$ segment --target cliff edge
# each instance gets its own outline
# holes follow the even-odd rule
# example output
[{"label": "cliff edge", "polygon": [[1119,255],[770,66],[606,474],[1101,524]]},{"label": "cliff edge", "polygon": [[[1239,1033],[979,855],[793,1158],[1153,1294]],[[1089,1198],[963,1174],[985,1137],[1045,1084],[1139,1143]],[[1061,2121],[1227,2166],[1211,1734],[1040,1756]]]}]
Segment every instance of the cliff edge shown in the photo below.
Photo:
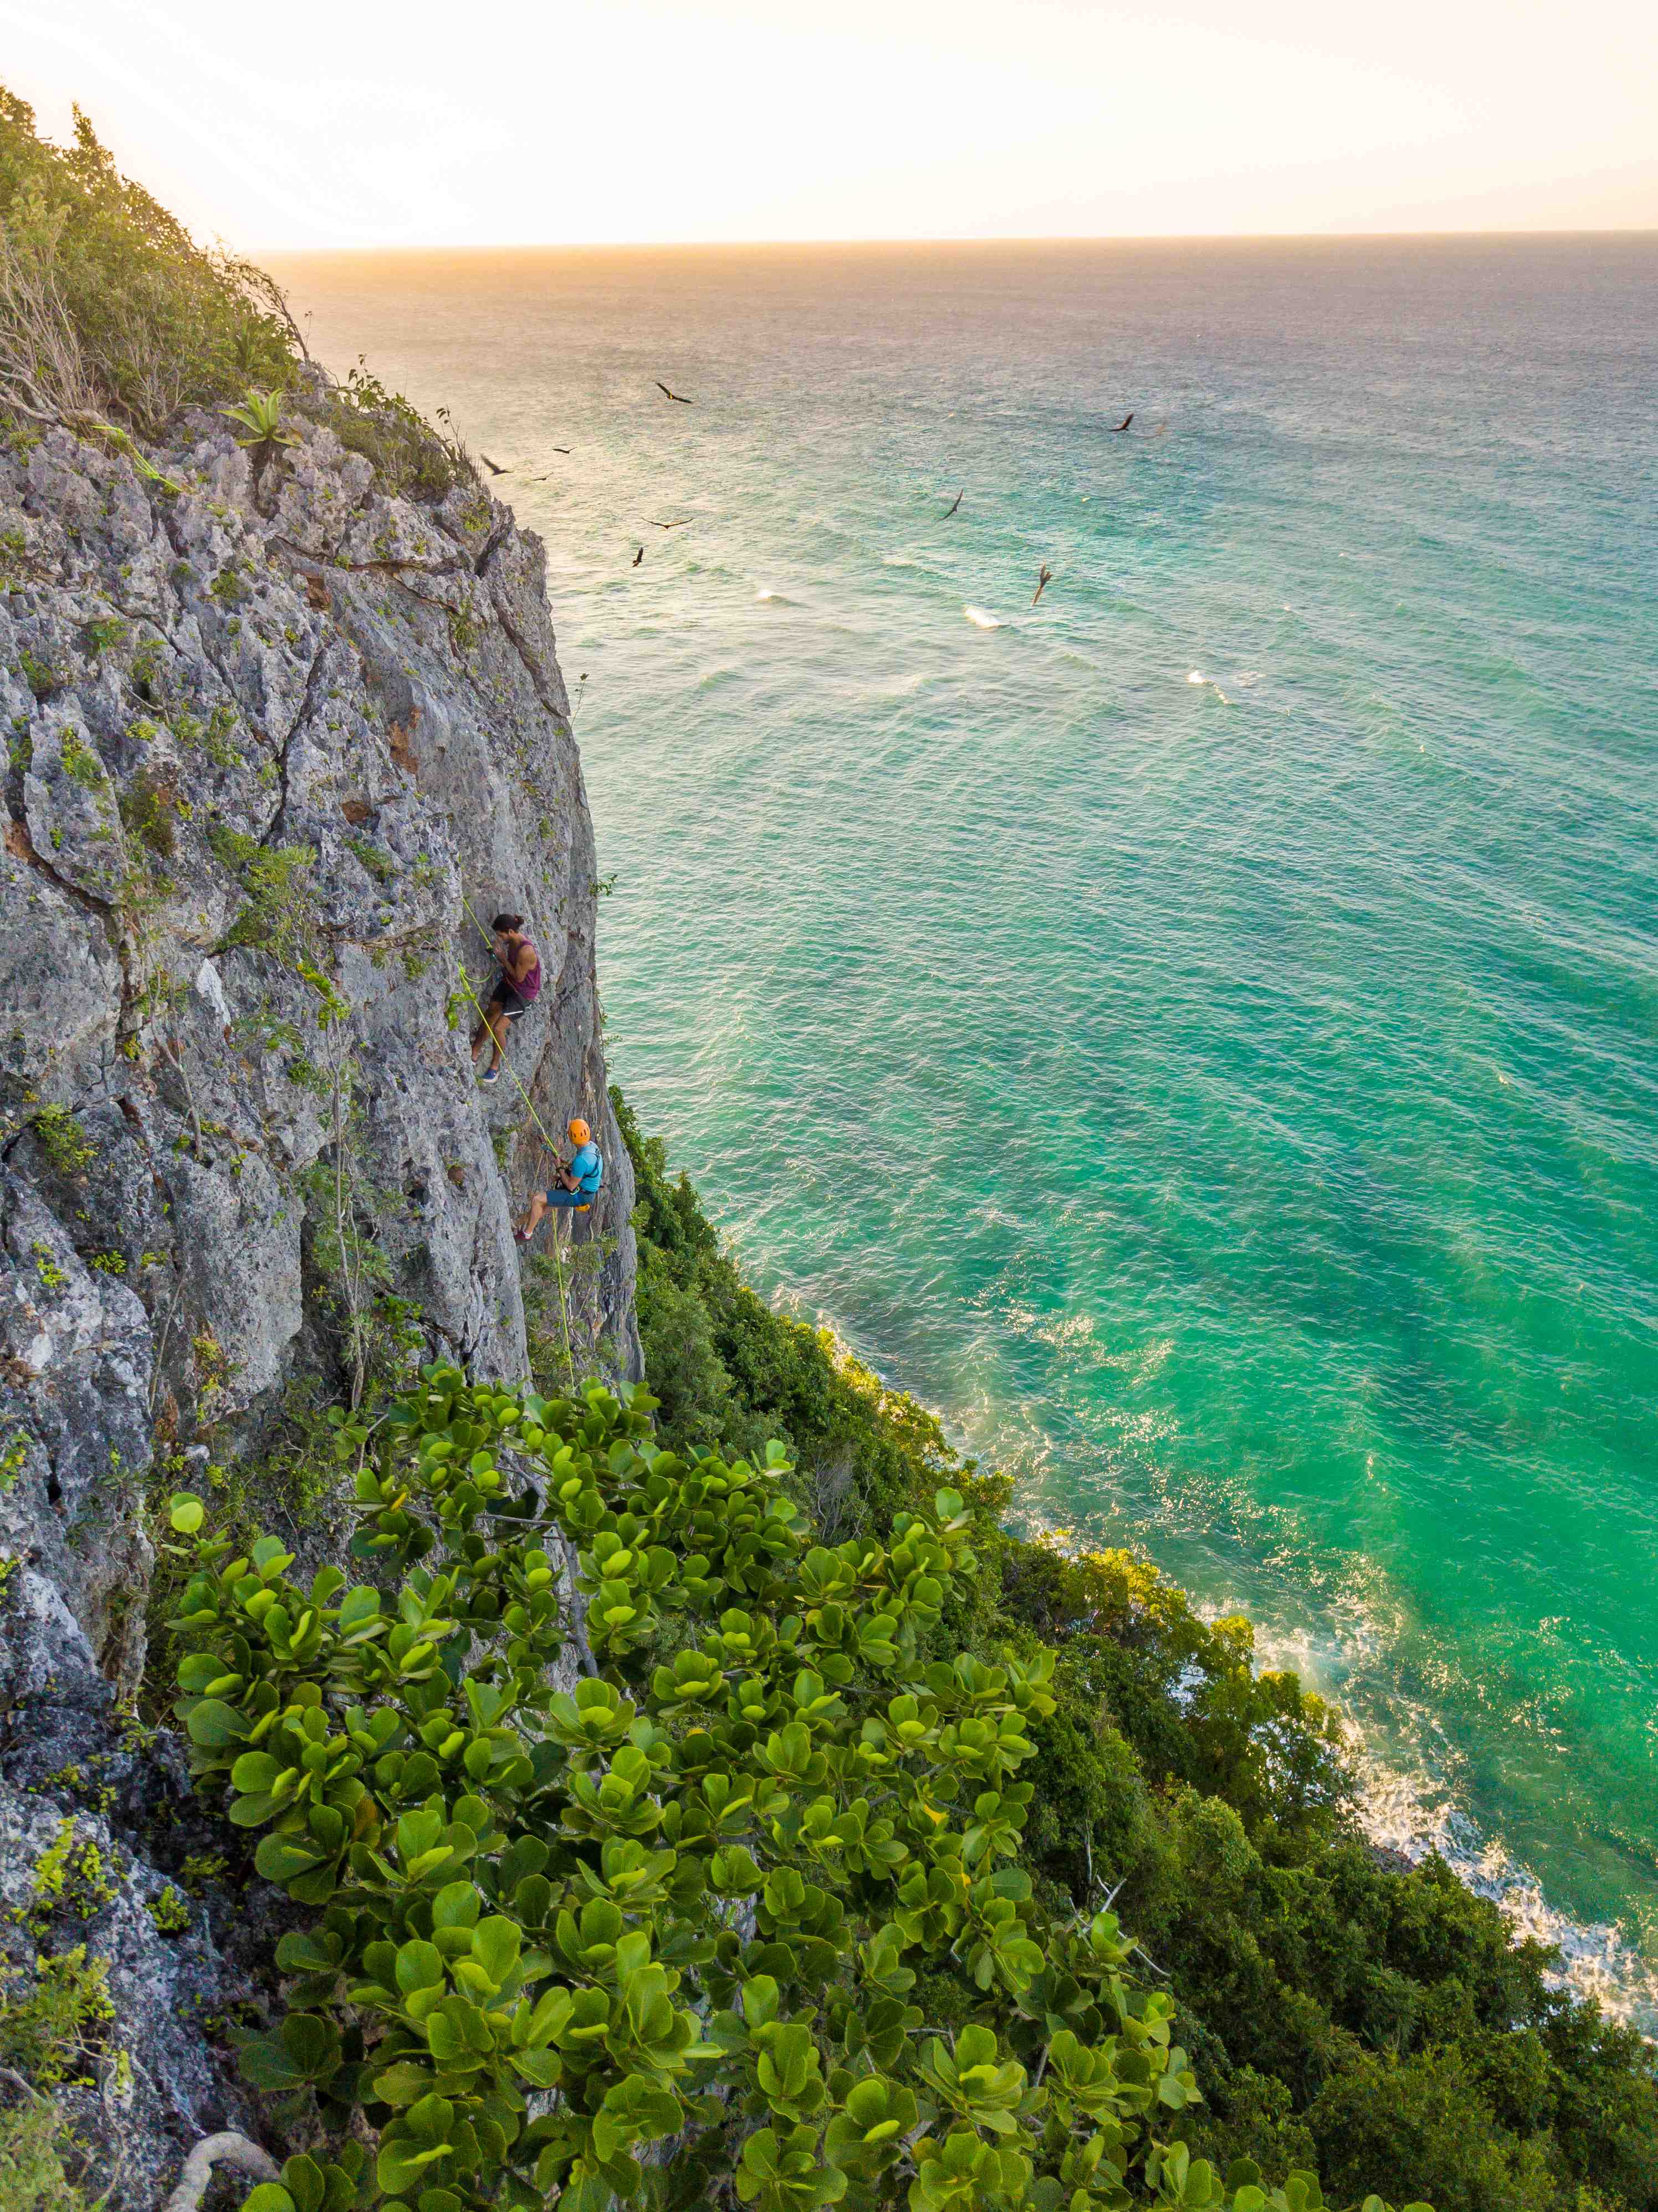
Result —
[{"label": "cliff edge", "polygon": [[[310,380],[284,416],[291,443],[258,470],[220,416],[195,412],[149,457],[56,430],[14,430],[0,451],[0,708],[10,746],[0,883],[0,1553],[14,1560],[0,1614],[0,1900],[20,1930],[52,1917],[40,1895],[42,1854],[93,1851],[103,1872],[84,1899],[107,1957],[132,2202],[146,2201],[180,2147],[234,2113],[238,2096],[198,2023],[226,1994],[210,1887],[176,1882],[197,1820],[168,1745],[121,1718],[144,1665],[146,1602],[169,1490],[225,1486],[334,1405],[362,1406],[424,1358],[452,1358],[478,1378],[519,1378],[531,1365],[513,1216],[573,1113],[592,1121],[606,1156],[606,1187],[546,1291],[558,1365],[637,1376],[632,1174],[608,1098],[594,963],[594,840],[544,589],[544,550],[477,483],[458,450]],[[524,913],[543,956],[544,990],[513,1035],[512,1079],[479,1087],[467,1046],[494,966],[479,923],[504,908]],[[297,1550],[337,1549],[345,1525],[338,1492],[319,1490],[289,1506]]]}]

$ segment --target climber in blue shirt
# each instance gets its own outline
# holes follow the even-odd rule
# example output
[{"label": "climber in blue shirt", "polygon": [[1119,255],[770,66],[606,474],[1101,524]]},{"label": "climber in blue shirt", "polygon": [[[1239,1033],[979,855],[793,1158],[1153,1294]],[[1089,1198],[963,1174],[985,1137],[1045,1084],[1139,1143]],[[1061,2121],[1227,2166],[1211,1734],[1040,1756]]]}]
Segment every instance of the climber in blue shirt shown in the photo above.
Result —
[{"label": "climber in blue shirt", "polygon": [[528,1244],[548,1210],[561,1207],[578,1213],[590,1212],[602,1186],[604,1159],[586,1121],[579,1117],[570,1120],[568,1133],[575,1149],[567,1167],[556,1161],[549,1188],[534,1191],[524,1219],[514,1232],[519,1243]]}]

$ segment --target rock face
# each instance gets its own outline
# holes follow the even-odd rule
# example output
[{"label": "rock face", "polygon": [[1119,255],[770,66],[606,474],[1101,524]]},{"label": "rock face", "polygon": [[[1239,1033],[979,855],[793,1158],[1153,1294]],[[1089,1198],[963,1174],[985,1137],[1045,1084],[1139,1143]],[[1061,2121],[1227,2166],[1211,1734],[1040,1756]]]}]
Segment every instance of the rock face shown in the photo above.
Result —
[{"label": "rock face", "polygon": [[[1,1597],[0,1856],[20,1881],[66,1818],[100,1825],[100,1850],[122,1863],[123,1956],[163,1946],[116,1996],[115,2038],[156,2063],[127,2086],[125,2203],[144,2203],[193,2134],[236,2120],[235,2099],[201,2028],[154,2028],[179,2013],[181,1956],[210,2010],[217,1940],[199,1905],[181,1949],[142,1909],[166,1881],[145,1820],[183,1796],[166,1741],[136,1751],[115,1706],[142,1671],[157,1491],[245,1480],[317,1400],[345,1401],[422,1358],[452,1357],[481,1377],[527,1373],[525,1297],[511,1218],[547,1166],[542,1135],[582,1113],[605,1152],[605,1190],[540,1288],[542,1360],[636,1376],[631,1172],[608,1103],[594,967],[594,842],[544,591],[543,550],[465,471],[423,499],[388,495],[370,458],[296,414],[300,438],[261,483],[221,421],[190,418],[183,446],[155,459],[179,488],[171,495],[121,457],[58,431],[0,448],[0,714],[10,746],[0,927],[0,1553],[15,1562]],[[525,914],[544,963],[540,1000],[513,1030],[511,1075],[481,1089],[467,1048],[494,965],[480,927],[503,908]],[[97,1758],[127,1777],[101,1810],[52,1776]],[[317,1496],[283,1533],[325,1548],[334,1516]]]}]

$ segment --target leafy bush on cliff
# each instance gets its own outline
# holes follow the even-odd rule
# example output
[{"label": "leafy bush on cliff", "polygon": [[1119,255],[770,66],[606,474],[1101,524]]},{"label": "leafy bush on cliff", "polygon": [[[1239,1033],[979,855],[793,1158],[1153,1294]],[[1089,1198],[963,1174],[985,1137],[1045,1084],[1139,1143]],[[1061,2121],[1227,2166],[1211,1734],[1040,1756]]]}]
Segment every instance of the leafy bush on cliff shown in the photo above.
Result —
[{"label": "leafy bush on cliff", "polygon": [[55,422],[121,446],[142,472],[154,473],[125,432],[157,440],[182,408],[222,406],[254,435],[256,482],[291,436],[282,432],[282,398],[371,461],[384,491],[435,503],[477,471],[445,415],[436,428],[360,364],[339,384],[301,367],[306,351],[278,286],[263,270],[222,248],[203,251],[143,187],[122,175],[78,107],[74,144],[64,149],[39,137],[29,105],[0,87],[0,409],[24,425]]},{"label": "leafy bush on cliff", "polygon": [[[888,1536],[822,1546],[789,1495],[780,1447],[758,1465],[660,1449],[645,1398],[521,1396],[430,1366],[377,1429],[341,1421],[341,1458],[358,1461],[359,1555],[396,1582],[394,1595],[327,1568],[298,1588],[274,1538],[237,1557],[208,1536],[182,1602],[179,1705],[200,1781],[260,1843],[257,1867],[317,1916],[277,1952],[294,1984],[287,2016],[243,2051],[248,2078],[319,2117],[323,2136],[249,2200],[248,2212],[312,2212],[378,2203],[427,2212],[556,2203],[573,2212],[729,2203],[796,2212],[833,2203],[923,2212],[1114,2212],[1132,2203],[1288,2212],[1320,2202],[1309,2176],[1269,2194],[1246,2161],[1223,2179],[1169,2132],[1199,2094],[1165,1996],[1132,1978],[1133,1945],[1108,1910],[1047,1911],[1018,1861],[1033,1728],[1051,1711],[1051,1656],[926,1659],[954,1581],[975,1572],[969,1514],[956,1492],[894,1516]],[[559,1691],[548,1673],[570,1634],[560,1585],[571,1554],[586,1604],[586,1670]],[[179,1498],[174,1525],[195,1528],[200,1504]]]},{"label": "leafy bush on cliff", "polygon": [[29,418],[106,414],[143,434],[155,436],[180,407],[240,397],[249,386],[281,390],[292,380],[299,349],[276,286],[263,272],[223,252],[204,252],[143,187],[122,176],[78,109],[75,144],[64,149],[39,137],[27,103],[0,88],[0,403]]},{"label": "leafy bush on cliff", "polygon": [[879,1534],[892,1512],[948,1482],[973,1504],[981,1574],[947,1623],[958,1648],[1053,1653],[1052,1710],[1034,1723],[1020,1861],[1054,1910],[1111,1895],[1171,1990],[1205,2099],[1175,2122],[1176,2132],[1220,2166],[1243,2154],[1272,2174],[1315,2164],[1335,2200],[1368,2189],[1430,2198],[1440,2212],[1523,2212],[1541,2205],[1649,2212],[1658,2206],[1658,2093],[1651,2051],[1639,2037],[1548,1985],[1552,1954],[1513,1940],[1499,1912],[1434,1860],[1407,1872],[1380,1865],[1357,1832],[1339,1735],[1328,1711],[1287,1674],[1257,1672],[1246,1621],[1206,1623],[1151,1566],[1121,1553],[1078,1559],[998,1528],[1007,1486],[957,1463],[934,1419],[838,1352],[827,1336],[771,1311],[744,1284],[684,1177],[671,1178],[660,1141],[646,1139],[618,1097],[640,1190],[640,1312],[647,1373],[665,1438],[741,1448],[753,1435],[778,1436],[841,1522]]},{"label": "leafy bush on cliff", "polygon": [[390,391],[359,362],[343,384],[331,384],[319,396],[305,404],[304,410],[331,429],[347,448],[369,459],[386,494],[436,503],[459,481],[476,482],[477,470],[448,420],[446,410],[439,410],[443,429],[434,428],[402,394]]}]

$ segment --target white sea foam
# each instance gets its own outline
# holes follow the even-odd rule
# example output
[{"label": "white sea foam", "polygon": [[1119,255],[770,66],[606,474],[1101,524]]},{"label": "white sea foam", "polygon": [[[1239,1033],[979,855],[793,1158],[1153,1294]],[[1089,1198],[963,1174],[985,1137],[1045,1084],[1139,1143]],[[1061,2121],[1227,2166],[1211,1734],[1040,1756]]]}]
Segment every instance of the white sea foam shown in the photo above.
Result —
[{"label": "white sea foam", "polygon": [[[1471,1890],[1497,1905],[1518,1940],[1533,1940],[1560,1950],[1560,1966],[1546,1978],[1552,1985],[1596,2001],[1610,2016],[1633,2024],[1649,2036],[1658,2033],[1658,1966],[1616,1925],[1574,1920],[1547,1900],[1539,1877],[1497,1837],[1484,1833],[1448,1784],[1422,1768],[1412,1771],[1373,1750],[1347,1711],[1340,1715],[1358,1788],[1357,1808],[1361,1829],[1370,1842],[1416,1863],[1436,1853]],[[1257,1663],[1290,1668],[1314,1686],[1346,1674],[1356,1659],[1375,1656],[1385,1638],[1380,1623],[1362,1616],[1345,1624],[1333,1639],[1275,1633],[1256,1627]],[[1206,1619],[1230,1608],[1200,1607]]]},{"label": "white sea foam", "polygon": [[[1548,1901],[1539,1878],[1497,1838],[1484,1834],[1448,1785],[1374,1752],[1347,1712],[1338,1709],[1357,1786],[1357,1809],[1360,1827],[1369,1841],[1414,1863],[1436,1854],[1473,1892],[1497,1905],[1518,1941],[1532,1940],[1558,1950],[1560,1965],[1546,1977],[1550,1985],[1597,2002],[1608,2016],[1631,2024],[1649,2037],[1658,2036],[1658,1965],[1616,1925],[1574,1920]],[[1311,1687],[1339,1684],[1357,1661],[1375,1657],[1387,1639],[1384,1624],[1362,1610],[1356,1615],[1298,1630],[1254,1626],[1256,1666],[1292,1671]],[[1022,1533],[1075,1552],[1097,1541],[1085,1528],[1057,1524],[1048,1513],[1027,1509],[1016,1516]],[[1238,1609],[1229,1599],[1194,1605],[1201,1618],[1212,1622]],[[1186,1705],[1194,1686],[1190,1671],[1173,1686],[1176,1702]]]},{"label": "white sea foam", "polygon": [[1470,1814],[1456,1805],[1448,1791],[1424,1777],[1403,1773],[1372,1756],[1360,1739],[1353,1738],[1353,1759],[1360,1781],[1359,1818],[1371,1842],[1397,1851],[1413,1863],[1436,1852],[1469,1888],[1498,1905],[1518,1940],[1533,1940],[1558,1948],[1562,1963],[1546,1979],[1581,1998],[1594,1997],[1610,2016],[1635,2024],[1649,2035],[1658,2033],[1658,1970],[1615,1925],[1574,1921],[1547,1901],[1537,1875],[1513,1856],[1499,1838],[1483,1836]]},{"label": "white sea foam", "polygon": [[969,605],[963,607],[963,611],[968,620],[981,629],[993,629],[1003,626],[1000,619],[977,607]]}]

